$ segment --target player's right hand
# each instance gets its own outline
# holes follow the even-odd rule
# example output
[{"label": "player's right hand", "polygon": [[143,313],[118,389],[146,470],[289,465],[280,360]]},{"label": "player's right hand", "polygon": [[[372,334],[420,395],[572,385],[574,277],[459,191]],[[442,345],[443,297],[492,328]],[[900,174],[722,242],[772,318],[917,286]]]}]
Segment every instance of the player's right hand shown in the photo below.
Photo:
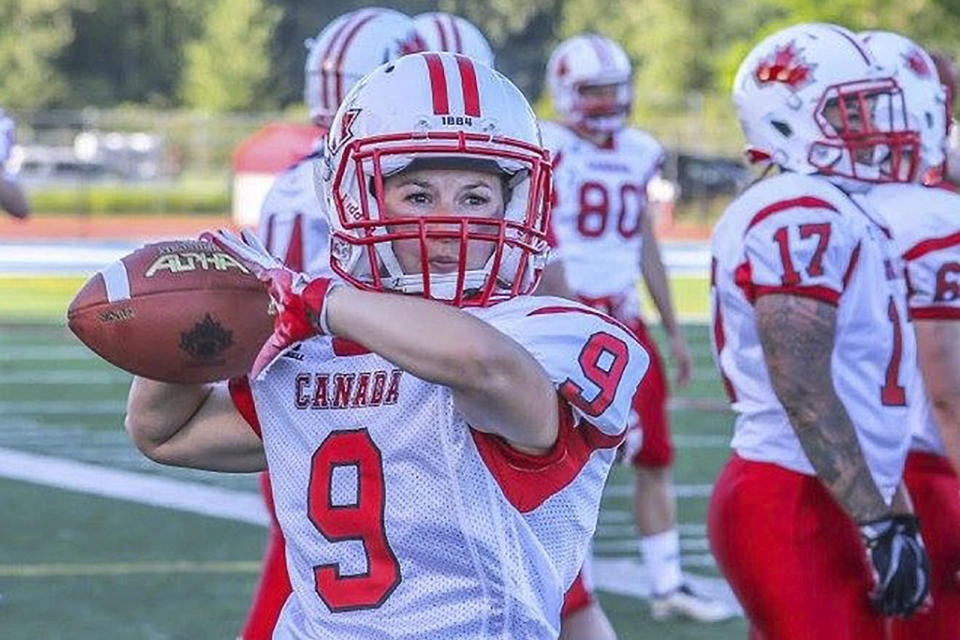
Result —
[{"label": "player's right hand", "polygon": [[293,271],[268,252],[254,233],[244,230],[240,237],[228,230],[222,229],[216,232],[205,232],[199,239],[213,243],[250,269],[265,284],[277,311],[274,323],[274,332],[261,349],[250,372],[251,377],[255,378],[291,345],[316,335],[328,333],[324,311],[324,305],[327,295],[337,284],[330,278],[310,278],[304,274]]},{"label": "player's right hand", "polygon": [[861,535],[866,545],[876,584],[871,596],[872,603],[882,614],[905,618],[920,609],[931,605],[930,588],[930,562],[921,536],[917,516],[910,514],[899,514],[859,524]]}]

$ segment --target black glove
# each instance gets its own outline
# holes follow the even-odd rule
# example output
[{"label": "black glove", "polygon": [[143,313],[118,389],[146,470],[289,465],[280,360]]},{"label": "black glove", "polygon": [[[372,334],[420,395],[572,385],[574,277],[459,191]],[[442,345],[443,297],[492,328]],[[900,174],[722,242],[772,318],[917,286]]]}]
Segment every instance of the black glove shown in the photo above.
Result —
[{"label": "black glove", "polygon": [[919,531],[919,521],[915,515],[892,515],[887,517],[860,524],[860,531],[867,548],[869,559],[873,569],[876,586],[871,595],[871,601],[876,609],[888,616],[908,617],[919,608],[930,604],[930,562]]}]

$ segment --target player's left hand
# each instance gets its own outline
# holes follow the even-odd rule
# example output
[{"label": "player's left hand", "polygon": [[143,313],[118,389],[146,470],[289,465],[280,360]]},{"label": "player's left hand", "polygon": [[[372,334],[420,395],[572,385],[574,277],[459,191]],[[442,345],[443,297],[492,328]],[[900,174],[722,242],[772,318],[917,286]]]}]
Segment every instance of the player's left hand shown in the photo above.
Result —
[{"label": "player's left hand", "polygon": [[320,278],[310,279],[307,275],[290,270],[278,259],[270,254],[256,235],[245,229],[239,237],[231,231],[222,229],[216,232],[205,232],[199,239],[215,244],[245,266],[264,283],[277,310],[273,333],[261,349],[250,372],[251,377],[255,378],[286,349],[295,343],[314,336],[328,333],[324,311],[324,304],[327,296],[337,284],[331,278]]},{"label": "player's left hand", "polygon": [[682,389],[689,385],[692,376],[693,362],[688,346],[681,330],[678,329],[674,334],[669,336],[669,343],[672,360],[677,369],[676,378],[676,387]]},{"label": "player's left hand", "polygon": [[918,610],[929,607],[932,603],[930,592],[931,567],[919,529],[919,522],[916,516],[909,514],[898,514],[860,524],[860,532],[867,547],[868,557],[873,568],[876,585],[871,595],[871,600],[875,608],[887,616],[908,617]]}]

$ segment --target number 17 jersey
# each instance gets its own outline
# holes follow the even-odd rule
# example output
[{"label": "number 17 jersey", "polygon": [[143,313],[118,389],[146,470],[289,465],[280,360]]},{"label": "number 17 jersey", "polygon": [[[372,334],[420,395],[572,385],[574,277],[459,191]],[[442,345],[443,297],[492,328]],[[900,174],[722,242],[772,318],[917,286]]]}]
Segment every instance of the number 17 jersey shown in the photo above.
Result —
[{"label": "number 17 jersey", "polygon": [[769,294],[785,294],[812,298],[836,307],[835,336],[830,368],[834,388],[850,418],[874,480],[888,504],[900,480],[909,442],[907,403],[917,401],[916,346],[906,307],[906,289],[903,265],[881,213],[872,209],[864,196],[847,194],[824,178],[786,173],[756,183],[732,202],[715,227],[712,242],[711,292],[714,352],[737,418],[732,446],[743,459],[773,463],[804,474],[815,474],[769,379],[753,306],[760,297]]}]

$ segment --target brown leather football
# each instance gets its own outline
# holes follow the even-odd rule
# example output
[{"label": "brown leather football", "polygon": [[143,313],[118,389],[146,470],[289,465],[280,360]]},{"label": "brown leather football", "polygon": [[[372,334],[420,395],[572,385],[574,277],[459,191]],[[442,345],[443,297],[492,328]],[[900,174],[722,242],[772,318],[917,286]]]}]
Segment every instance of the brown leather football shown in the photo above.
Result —
[{"label": "brown leather football", "polygon": [[156,243],[144,246],[94,275],[78,293],[68,308],[67,316],[70,329],[87,346],[110,363],[137,375],[166,382],[195,383],[222,380],[248,372],[260,348],[271,334],[273,325],[269,297],[262,284],[250,271],[231,256],[210,243],[189,240]]}]

